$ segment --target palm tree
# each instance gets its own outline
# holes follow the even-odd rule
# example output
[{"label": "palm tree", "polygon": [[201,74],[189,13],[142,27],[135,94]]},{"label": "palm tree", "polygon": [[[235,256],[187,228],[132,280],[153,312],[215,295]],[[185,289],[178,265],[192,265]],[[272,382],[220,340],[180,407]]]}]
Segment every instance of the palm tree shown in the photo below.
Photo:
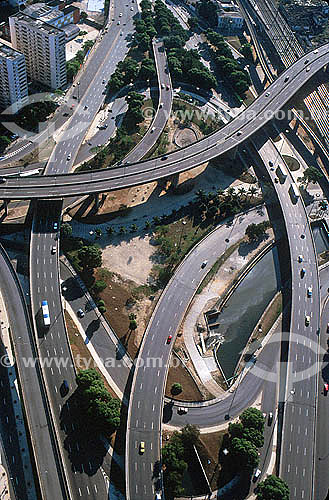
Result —
[{"label": "palm tree", "polygon": [[124,226],[120,226],[119,232],[121,233],[119,234],[125,234],[127,230],[126,229]]},{"label": "palm tree", "polygon": [[147,220],[145,222],[145,226],[143,227],[147,230],[148,228],[149,230],[151,226],[151,222]]},{"label": "palm tree", "polygon": [[255,196],[257,192],[257,188],[255,186],[251,186],[249,189],[248,194],[249,192],[250,198],[251,199]]},{"label": "palm tree", "polygon": [[205,205],[207,200],[207,196],[204,190],[203,189],[199,189],[196,193],[197,202],[201,204]]},{"label": "palm tree", "polygon": [[113,227],[109,226],[107,227],[106,228],[106,229],[108,236],[113,236],[111,235],[115,232],[114,231]]},{"label": "palm tree", "polygon": [[243,186],[238,189],[238,193],[241,197],[246,194],[246,190]]}]

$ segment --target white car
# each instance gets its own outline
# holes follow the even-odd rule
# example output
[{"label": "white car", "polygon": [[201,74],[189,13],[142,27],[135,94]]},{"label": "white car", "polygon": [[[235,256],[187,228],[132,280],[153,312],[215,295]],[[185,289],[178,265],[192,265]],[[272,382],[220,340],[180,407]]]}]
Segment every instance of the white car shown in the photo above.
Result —
[{"label": "white car", "polygon": [[123,14],[121,13],[120,12],[119,17],[122,17]]},{"label": "white car", "polygon": [[201,267],[202,268],[206,267],[206,266],[208,262],[207,260],[206,260],[202,262]]},{"label": "white car", "polygon": [[307,297],[310,297],[308,298],[312,297],[312,287],[309,287],[307,290]]},{"label": "white car", "polygon": [[70,160],[71,158],[71,153],[69,153],[67,157],[67,160]]},{"label": "white car", "polygon": [[309,72],[311,68],[309,66],[306,68],[306,72]]},{"label": "white car", "polygon": [[254,481],[256,481],[259,477],[261,474],[261,470],[259,469],[257,469],[254,474]]}]

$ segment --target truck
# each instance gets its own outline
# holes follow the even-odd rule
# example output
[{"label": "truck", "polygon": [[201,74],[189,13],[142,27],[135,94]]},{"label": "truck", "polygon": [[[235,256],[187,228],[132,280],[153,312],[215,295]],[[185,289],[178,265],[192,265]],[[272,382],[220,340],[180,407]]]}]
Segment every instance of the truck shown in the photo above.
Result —
[{"label": "truck", "polygon": [[42,314],[42,318],[44,327],[47,328],[50,326],[50,317],[49,313],[48,302],[45,300],[43,300],[41,304]]},{"label": "truck", "polygon": [[300,195],[299,191],[295,183],[291,183],[290,188],[290,192],[293,203],[297,203],[298,200]]},{"label": "truck", "polygon": [[284,183],[286,179],[288,174],[286,168],[282,165],[279,164],[277,168],[277,174],[280,179],[282,183]]}]

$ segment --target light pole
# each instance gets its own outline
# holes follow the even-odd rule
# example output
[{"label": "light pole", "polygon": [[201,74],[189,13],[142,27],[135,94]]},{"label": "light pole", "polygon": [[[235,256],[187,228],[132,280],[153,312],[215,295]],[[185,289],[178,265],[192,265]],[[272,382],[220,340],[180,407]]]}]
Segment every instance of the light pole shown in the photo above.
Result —
[{"label": "light pole", "polygon": [[181,241],[183,236],[184,228],[184,227],[187,223],[186,221],[182,221],[182,229],[180,235],[180,237],[178,246],[178,250],[177,250],[179,254],[181,251]]}]

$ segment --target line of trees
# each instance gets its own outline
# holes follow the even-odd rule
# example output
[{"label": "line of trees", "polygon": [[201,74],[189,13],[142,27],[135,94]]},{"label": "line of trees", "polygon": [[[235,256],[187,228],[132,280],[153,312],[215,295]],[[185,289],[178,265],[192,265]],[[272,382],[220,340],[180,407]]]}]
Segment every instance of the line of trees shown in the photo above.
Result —
[{"label": "line of trees", "polygon": [[188,424],[179,432],[175,431],[170,440],[162,449],[162,459],[164,474],[163,474],[165,494],[167,499],[171,500],[177,496],[181,496],[184,492],[182,484],[183,475],[187,468],[193,453],[193,446],[198,443],[200,434],[197,427]]},{"label": "line of trees", "polygon": [[78,72],[80,68],[84,61],[85,57],[87,53],[92,47],[94,45],[94,41],[90,40],[88,40],[82,45],[82,49],[77,52],[75,57],[70,60],[66,62],[66,68],[68,81],[73,80],[74,77]]},{"label": "line of trees", "polygon": [[[215,64],[222,78],[232,89],[235,92],[242,97],[248,89],[251,82],[248,72],[246,70],[242,69],[238,62],[235,60],[229,47],[222,36],[209,28],[205,33],[210,44],[212,50],[215,50]],[[248,48],[243,49],[248,53]]]},{"label": "line of trees", "polygon": [[89,426],[92,432],[102,433],[109,435],[119,428],[120,424],[120,414],[121,404],[119,400],[112,397],[105,387],[103,380],[97,370],[94,368],[80,371],[76,378],[77,386],[78,384],[77,393],[82,416],[81,420],[84,421],[84,425],[87,430]]},{"label": "line of trees", "polygon": [[[203,64],[197,51],[184,49],[185,43],[189,39],[190,35],[189,31],[184,29],[170,10],[159,0],[154,3],[154,11],[150,0],[142,0],[141,5],[142,10],[141,19],[135,21],[136,36],[135,37],[135,44],[143,51],[150,50],[152,38],[157,35],[163,37],[165,46],[168,52],[168,63],[171,74],[174,79],[187,82],[206,89],[216,87],[217,83],[216,79],[208,69]],[[150,63],[144,61],[144,68],[141,67],[142,76],[148,70]]]}]

